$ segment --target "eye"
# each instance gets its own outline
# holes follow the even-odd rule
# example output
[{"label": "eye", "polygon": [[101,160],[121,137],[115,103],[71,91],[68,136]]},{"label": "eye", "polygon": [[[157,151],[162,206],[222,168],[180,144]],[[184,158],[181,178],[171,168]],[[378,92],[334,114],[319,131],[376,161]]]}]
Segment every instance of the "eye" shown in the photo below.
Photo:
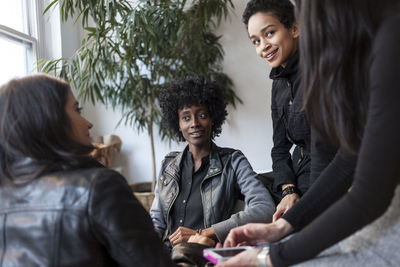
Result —
[{"label": "eye", "polygon": [[200,119],[204,119],[207,118],[207,114],[205,113],[200,113],[199,116]]},{"label": "eye", "polygon": [[190,120],[190,116],[182,116],[182,120],[185,121],[189,121]]},{"label": "eye", "polygon": [[252,41],[253,45],[257,46],[258,44],[259,46],[260,40],[256,39]]},{"label": "eye", "polygon": [[275,31],[268,31],[270,32],[266,32],[266,36],[268,37],[272,37],[274,35]]},{"label": "eye", "polygon": [[80,115],[83,109],[82,107],[77,107],[76,110]]}]

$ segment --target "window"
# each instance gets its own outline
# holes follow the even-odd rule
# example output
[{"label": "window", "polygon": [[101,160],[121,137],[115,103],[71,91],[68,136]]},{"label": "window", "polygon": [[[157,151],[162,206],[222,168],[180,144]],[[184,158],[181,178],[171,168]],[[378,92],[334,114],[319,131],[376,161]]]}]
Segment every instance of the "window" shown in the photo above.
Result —
[{"label": "window", "polygon": [[2,84],[14,77],[22,76],[26,74],[34,72],[34,63],[38,60],[37,50],[38,36],[37,23],[36,0],[0,0],[0,84]]}]

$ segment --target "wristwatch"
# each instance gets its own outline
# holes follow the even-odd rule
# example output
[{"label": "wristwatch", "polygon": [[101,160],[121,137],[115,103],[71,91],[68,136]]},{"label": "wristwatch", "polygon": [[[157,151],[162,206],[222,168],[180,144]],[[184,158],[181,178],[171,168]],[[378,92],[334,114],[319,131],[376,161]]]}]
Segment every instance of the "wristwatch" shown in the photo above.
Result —
[{"label": "wristwatch", "polygon": [[282,198],[283,198],[287,195],[296,193],[297,194],[300,196],[301,196],[301,192],[300,191],[297,187],[293,186],[290,186],[286,187],[286,188],[282,190]]},{"label": "wristwatch", "polygon": [[259,252],[257,256],[258,262],[258,266],[261,267],[267,267],[266,259],[268,254],[269,254],[269,248],[267,245],[265,248],[264,246],[260,252]]}]

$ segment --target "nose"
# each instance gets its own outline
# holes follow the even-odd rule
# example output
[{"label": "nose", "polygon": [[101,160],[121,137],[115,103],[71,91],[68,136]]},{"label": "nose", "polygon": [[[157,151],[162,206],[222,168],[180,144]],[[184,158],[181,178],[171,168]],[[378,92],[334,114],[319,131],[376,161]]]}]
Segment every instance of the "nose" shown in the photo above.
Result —
[{"label": "nose", "polygon": [[197,117],[198,116],[193,116],[192,120],[192,124],[191,127],[197,127],[199,125],[199,121]]},{"label": "nose", "polygon": [[93,126],[93,124],[89,121],[87,121],[88,130],[89,128],[90,130]]},{"label": "nose", "polygon": [[261,45],[262,45],[262,49],[264,50],[268,50],[271,46],[271,44],[265,39],[263,39]]}]

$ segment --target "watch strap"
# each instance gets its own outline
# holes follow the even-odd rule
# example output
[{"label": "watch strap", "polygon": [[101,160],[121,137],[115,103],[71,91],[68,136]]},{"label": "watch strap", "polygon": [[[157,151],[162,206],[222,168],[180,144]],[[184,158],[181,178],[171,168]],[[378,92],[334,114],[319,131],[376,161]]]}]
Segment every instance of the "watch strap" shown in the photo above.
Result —
[{"label": "watch strap", "polygon": [[269,247],[267,246],[268,247],[263,247],[261,251],[259,252],[257,256],[258,264],[259,267],[267,267],[266,259],[269,252]]},{"label": "watch strap", "polygon": [[293,186],[290,186],[286,187],[286,188],[282,190],[282,197],[283,199],[286,195],[293,194],[299,194],[297,195],[301,196],[301,192],[300,191],[297,187]]}]

